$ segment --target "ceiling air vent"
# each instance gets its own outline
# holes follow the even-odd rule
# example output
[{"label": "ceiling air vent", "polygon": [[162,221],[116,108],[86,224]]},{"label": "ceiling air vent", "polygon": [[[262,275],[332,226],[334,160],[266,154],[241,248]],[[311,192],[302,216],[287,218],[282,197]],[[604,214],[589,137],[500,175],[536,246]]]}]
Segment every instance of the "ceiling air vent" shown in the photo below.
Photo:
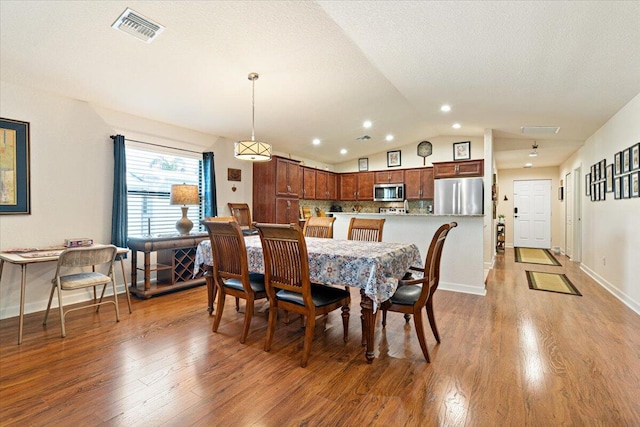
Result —
[{"label": "ceiling air vent", "polygon": [[139,39],[147,43],[149,43],[159,35],[165,28],[159,24],[153,22],[134,11],[128,8],[127,8],[116,21],[112,24],[112,28],[118,29]]},{"label": "ceiling air vent", "polygon": [[534,134],[538,135],[543,134],[557,134],[561,128],[553,126],[524,126],[520,128],[522,134]]},{"label": "ceiling air vent", "polygon": [[356,138],[356,139],[361,141],[365,141],[370,139],[372,138],[368,135],[365,135],[361,136]]}]

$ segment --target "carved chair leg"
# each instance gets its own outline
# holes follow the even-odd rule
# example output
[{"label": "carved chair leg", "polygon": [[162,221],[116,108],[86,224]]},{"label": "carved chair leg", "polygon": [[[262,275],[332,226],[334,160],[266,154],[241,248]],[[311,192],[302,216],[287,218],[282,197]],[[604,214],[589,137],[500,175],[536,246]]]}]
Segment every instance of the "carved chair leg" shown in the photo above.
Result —
[{"label": "carved chair leg", "polygon": [[422,310],[419,311],[414,314],[414,320],[416,332],[420,345],[422,351],[425,358],[428,363],[430,363],[430,359],[426,343],[424,328],[422,316]]},{"label": "carved chair leg", "polygon": [[348,342],[348,328],[350,313],[350,307],[347,305],[341,308],[342,312],[343,326],[343,336],[344,342]]},{"label": "carved chair leg", "polygon": [[427,313],[431,329],[437,342],[440,343],[440,338],[435,319],[433,309],[433,301],[430,297],[427,301],[426,308]]}]

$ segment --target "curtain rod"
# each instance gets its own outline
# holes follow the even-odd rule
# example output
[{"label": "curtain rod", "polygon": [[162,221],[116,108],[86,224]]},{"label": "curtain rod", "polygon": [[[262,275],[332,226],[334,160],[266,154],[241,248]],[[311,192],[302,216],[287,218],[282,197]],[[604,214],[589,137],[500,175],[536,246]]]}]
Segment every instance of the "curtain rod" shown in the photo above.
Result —
[{"label": "curtain rod", "polygon": [[[128,138],[125,137],[125,140],[142,144],[154,146],[158,147],[171,149],[181,151],[198,154],[202,154],[203,152],[194,151],[180,148],[166,146],[164,145],[146,142],[132,139]],[[115,135],[111,135],[110,137],[111,139],[115,139]]]}]

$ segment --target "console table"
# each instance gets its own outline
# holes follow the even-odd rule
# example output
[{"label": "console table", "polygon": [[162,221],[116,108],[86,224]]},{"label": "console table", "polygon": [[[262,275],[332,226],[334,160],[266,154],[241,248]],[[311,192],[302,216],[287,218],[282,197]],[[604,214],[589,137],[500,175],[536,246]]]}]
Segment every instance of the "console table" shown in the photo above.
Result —
[{"label": "console table", "polygon": [[[195,233],[188,235],[150,236],[132,237],[128,238],[127,243],[132,252],[131,263],[131,284],[130,291],[140,298],[149,298],[154,295],[165,293],[204,284],[205,280],[201,271],[194,276],[194,263],[197,247],[200,242],[209,238],[207,233]],[[137,284],[137,274],[138,270],[144,271],[144,283],[141,289]],[[144,267],[137,267],[137,251],[144,252]],[[157,264],[151,264],[150,258],[151,252],[157,252]],[[151,274],[154,270],[157,276],[156,281],[152,283]]]}]

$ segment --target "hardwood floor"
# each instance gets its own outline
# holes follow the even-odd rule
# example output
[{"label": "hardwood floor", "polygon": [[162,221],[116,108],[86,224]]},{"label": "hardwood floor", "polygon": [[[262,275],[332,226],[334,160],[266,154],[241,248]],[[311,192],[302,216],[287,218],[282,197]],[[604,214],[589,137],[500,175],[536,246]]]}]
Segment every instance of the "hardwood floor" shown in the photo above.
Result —
[{"label": "hardwood floor", "polygon": [[[304,333],[298,320],[278,326],[270,354],[263,351],[267,317],[258,305],[245,346],[238,342],[244,315],[235,311],[233,297],[228,300],[218,333],[211,333],[212,320],[206,312],[206,288],[201,287],[143,300],[133,299],[133,314],[128,315],[125,298],[120,298],[121,321],[116,324],[114,312],[104,307],[98,315],[90,310],[71,313],[67,319],[67,338],[62,339],[56,311],[45,329],[42,325],[43,312],[27,315],[23,345],[17,346],[17,318],[0,321],[0,425],[77,425],[176,426],[199,425],[242,426],[322,425],[493,426],[497,425],[532,426],[577,425],[640,426],[640,317],[617,300],[564,257],[558,257],[562,267],[514,263],[512,249],[508,249],[489,276],[486,297],[438,291],[434,302],[442,343],[437,345],[427,326],[427,340],[432,363],[425,363],[412,323],[406,325],[401,314],[389,313],[387,329],[382,330],[378,316],[376,334],[376,358],[371,366],[366,363],[360,341],[359,294],[353,289],[349,343],[343,344],[340,311],[329,314],[326,330],[319,321],[308,367],[299,367]],[[584,296],[580,297],[528,290],[524,270],[565,272]]]}]

